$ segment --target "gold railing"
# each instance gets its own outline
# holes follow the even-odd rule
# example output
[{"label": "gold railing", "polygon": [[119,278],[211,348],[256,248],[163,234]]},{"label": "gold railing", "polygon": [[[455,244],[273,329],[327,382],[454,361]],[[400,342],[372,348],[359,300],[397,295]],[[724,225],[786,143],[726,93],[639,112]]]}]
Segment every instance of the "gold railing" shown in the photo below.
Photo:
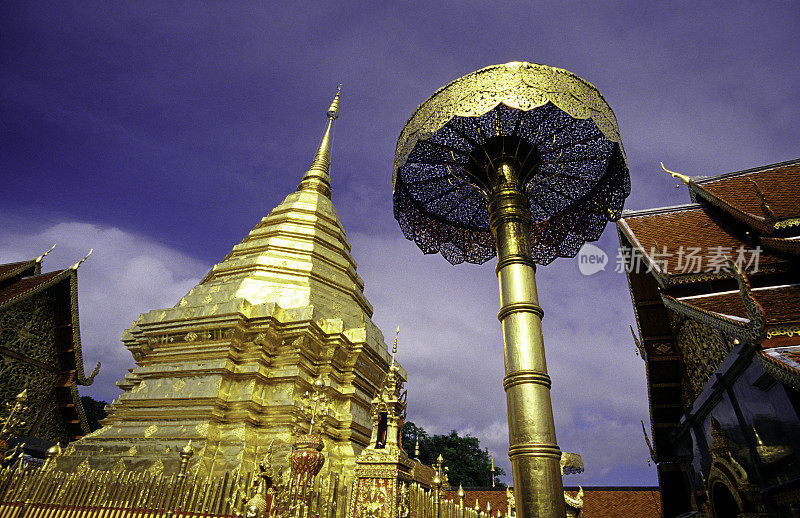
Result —
[{"label": "gold railing", "polygon": [[[186,476],[185,484],[181,484],[181,473],[170,475],[128,471],[119,472],[90,470],[80,473],[51,472],[45,468],[27,469],[8,467],[0,471],[0,518],[107,518],[164,516],[169,517],[233,517],[246,516],[247,503],[254,494],[246,489],[254,487],[255,474],[251,472],[241,475],[236,471],[218,477]],[[345,516],[347,492],[339,474],[319,475],[308,482],[287,478],[265,492],[268,512],[258,515],[280,518],[335,518]]]},{"label": "gold railing", "polygon": [[[26,467],[20,462],[0,470],[0,518],[101,518],[156,517],[181,518],[195,517],[236,518],[250,516],[260,518],[347,518],[353,480],[334,472],[305,479],[291,476],[289,469],[279,469],[268,478],[263,468],[241,473],[237,470],[215,477],[189,473],[189,447],[182,451],[182,460],[178,473],[171,475],[141,471],[105,471],[86,469],[79,472],[64,472],[53,469],[55,454],[48,453],[48,459],[42,467]],[[403,518],[491,518],[507,515],[506,509],[490,510],[485,502],[473,508],[461,497],[457,501],[445,499],[445,493],[439,488],[426,488],[414,482],[401,491],[396,516]],[[264,491],[267,478],[273,485]]]}]

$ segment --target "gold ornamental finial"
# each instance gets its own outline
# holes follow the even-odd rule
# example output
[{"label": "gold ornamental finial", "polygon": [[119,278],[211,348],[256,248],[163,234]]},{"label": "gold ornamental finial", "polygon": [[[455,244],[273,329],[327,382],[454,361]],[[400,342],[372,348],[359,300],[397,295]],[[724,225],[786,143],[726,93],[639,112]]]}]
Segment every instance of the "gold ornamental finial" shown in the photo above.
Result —
[{"label": "gold ornamental finial", "polygon": [[320,193],[329,198],[331,195],[331,186],[329,174],[330,146],[332,125],[339,115],[339,101],[341,89],[340,83],[336,94],[326,114],[328,118],[328,124],[321,142],[315,156],[309,169],[305,174],[301,182],[298,187],[297,191],[311,191]]},{"label": "gold ornamental finial", "polygon": [[187,444],[183,447],[179,453],[180,458],[189,458],[194,454],[194,450],[191,444],[192,440],[190,439]]},{"label": "gold ornamental finial", "polygon": [[[692,180],[689,176],[669,170],[664,166],[663,162],[660,162],[662,169],[673,177],[679,179],[683,184],[688,186],[692,181]],[[677,184],[676,187],[680,187]]]},{"label": "gold ornamental finial", "polygon": [[52,247],[42,254],[35,259],[35,263],[40,263],[43,259],[45,257],[51,252],[53,251],[57,244],[53,244]]},{"label": "gold ornamental finial", "polygon": [[76,271],[80,265],[93,253],[93,247],[83,258],[76,263],[69,268]]}]

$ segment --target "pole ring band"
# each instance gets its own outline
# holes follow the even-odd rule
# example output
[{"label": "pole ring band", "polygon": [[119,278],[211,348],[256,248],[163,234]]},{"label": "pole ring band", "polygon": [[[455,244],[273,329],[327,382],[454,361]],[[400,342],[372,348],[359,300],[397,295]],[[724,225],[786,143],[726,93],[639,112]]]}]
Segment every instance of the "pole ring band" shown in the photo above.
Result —
[{"label": "pole ring band", "polygon": [[512,373],[506,376],[503,381],[503,388],[507,391],[512,387],[521,384],[526,384],[530,383],[544,386],[549,389],[551,388],[551,377],[545,372],[530,370],[521,370]]},{"label": "pole ring band", "polygon": [[529,266],[534,269],[534,273],[536,270],[536,264],[531,257],[523,255],[515,254],[514,255],[510,255],[498,260],[495,270],[496,274],[499,275],[501,269],[509,265],[514,264],[521,264]]},{"label": "pole ring band", "polygon": [[544,311],[539,305],[531,302],[517,302],[504,305],[498,312],[498,318],[501,322],[508,316],[513,313],[520,312],[530,312],[536,314],[541,320],[544,316]]},{"label": "pole ring band", "polygon": [[560,460],[562,452],[556,444],[538,443],[518,443],[509,447],[509,456],[512,460],[516,457],[521,456],[542,457],[556,459]]}]

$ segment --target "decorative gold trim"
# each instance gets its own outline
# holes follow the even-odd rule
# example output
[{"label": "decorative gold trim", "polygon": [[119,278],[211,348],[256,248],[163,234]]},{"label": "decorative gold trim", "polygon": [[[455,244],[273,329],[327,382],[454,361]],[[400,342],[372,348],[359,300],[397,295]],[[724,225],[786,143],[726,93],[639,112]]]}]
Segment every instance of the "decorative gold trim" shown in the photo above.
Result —
[{"label": "decorative gold trim", "polygon": [[757,357],[763,369],[776,380],[789,386],[796,390],[800,390],[800,372],[778,359],[764,351],[759,351]]},{"label": "decorative gold trim", "polygon": [[732,319],[718,313],[709,311],[679,300],[671,296],[661,293],[661,299],[666,307],[692,319],[703,323],[733,336],[748,340],[752,344],[759,344],[765,336],[765,323],[766,319],[763,307],[752,296],[749,281],[738,265],[731,261],[730,265],[738,282],[740,295],[746,310],[748,321],[744,322]]},{"label": "decorative gold trim", "polygon": [[774,223],[774,227],[777,229],[790,228],[788,227],[800,226],[800,217],[795,217],[797,218],[792,218],[778,221]]},{"label": "decorative gold trim", "polygon": [[795,324],[791,325],[787,325],[772,327],[769,328],[766,333],[766,337],[767,339],[779,336],[788,336],[786,337],[800,336],[800,324]]},{"label": "decorative gold trim", "polygon": [[393,190],[398,170],[405,162],[417,142],[428,139],[455,116],[476,117],[485,114],[500,104],[525,111],[551,103],[572,117],[578,119],[592,119],[605,137],[619,145],[621,153],[625,155],[615,115],[602,95],[594,86],[567,70],[525,62],[511,62],[483,68],[453,81],[438,90],[415,110],[404,127],[398,140],[393,170]]}]

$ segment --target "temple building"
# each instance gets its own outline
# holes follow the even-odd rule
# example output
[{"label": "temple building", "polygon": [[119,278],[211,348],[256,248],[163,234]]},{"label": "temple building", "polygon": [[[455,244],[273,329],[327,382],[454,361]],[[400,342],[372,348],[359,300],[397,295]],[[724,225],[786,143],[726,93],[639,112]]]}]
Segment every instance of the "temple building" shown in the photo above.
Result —
[{"label": "temple building", "polygon": [[697,511],[708,517],[747,516],[800,516],[800,268],[800,159],[714,177],[691,177],[668,171],[688,188],[691,204],[624,213],[617,226],[640,336],[634,336],[646,366],[651,419],[651,454],[657,466],[665,518]]},{"label": "temple building", "polygon": [[0,265],[0,396],[0,407],[3,411],[0,438],[0,455],[9,446],[24,442],[26,452],[43,457],[45,449],[56,442],[66,443],[77,439],[90,432],[77,390],[77,385],[90,385],[99,369],[99,364],[89,376],[85,375],[82,357],[77,304],[77,269],[82,261],[70,268],[46,273],[40,272],[45,254],[30,260]]},{"label": "temple building", "polygon": [[[328,124],[318,151],[296,190],[266,216],[174,307],[154,310],[141,315],[121,337],[137,364],[117,385],[124,391],[110,406],[102,428],[71,445],[59,461],[59,468],[69,470],[81,465],[101,469],[129,469],[174,472],[178,467],[176,453],[191,439],[195,453],[191,468],[214,476],[236,469],[249,470],[270,451],[276,459],[286,459],[295,435],[308,433],[311,418],[309,395],[317,398],[320,386],[328,408],[314,428],[324,439],[326,460],[323,472],[353,470],[356,456],[369,444],[372,431],[371,401],[389,367],[391,358],[381,332],[371,320],[373,309],[365,297],[350,246],[331,200],[329,161],[332,124],[338,116],[338,93],[328,112]],[[398,375],[407,378],[404,369]]]}]

